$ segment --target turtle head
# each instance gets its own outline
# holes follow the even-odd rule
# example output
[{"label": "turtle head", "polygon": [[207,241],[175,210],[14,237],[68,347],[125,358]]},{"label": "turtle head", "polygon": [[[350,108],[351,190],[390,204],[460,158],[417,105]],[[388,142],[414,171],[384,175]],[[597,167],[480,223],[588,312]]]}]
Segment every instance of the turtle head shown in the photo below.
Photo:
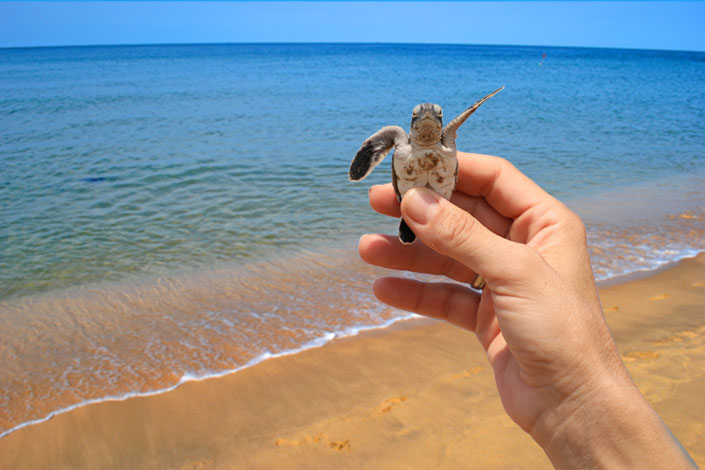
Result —
[{"label": "turtle head", "polygon": [[430,146],[438,143],[441,139],[443,126],[442,125],[442,110],[439,105],[428,103],[418,104],[413,110],[410,131],[410,138],[414,143],[425,146]]}]

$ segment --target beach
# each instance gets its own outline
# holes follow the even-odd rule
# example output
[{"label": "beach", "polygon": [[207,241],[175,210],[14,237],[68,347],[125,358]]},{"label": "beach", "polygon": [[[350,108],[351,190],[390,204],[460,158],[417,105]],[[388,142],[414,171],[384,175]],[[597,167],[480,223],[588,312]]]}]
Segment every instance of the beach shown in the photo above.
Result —
[{"label": "beach", "polygon": [[[702,375],[702,258],[691,259],[705,250],[705,95],[702,90],[704,52],[558,47],[415,44],[280,44],[276,43],[0,48],[0,435],[0,468],[338,468],[451,468],[471,461],[476,467],[538,467],[549,465],[541,451],[505,417],[483,354],[472,335],[380,304],[370,292],[373,279],[391,273],[360,261],[356,242],[363,233],[396,233],[398,221],[375,213],[368,205],[368,185],[388,183],[391,155],[360,185],[347,180],[351,160],[366,137],[386,125],[409,126],[413,105],[430,101],[443,107],[445,117],[454,116],[494,89],[506,87],[458,130],[458,150],[504,157],[581,217],[586,227],[593,272],[601,285],[605,311],[625,361],[640,387],[700,464],[704,416],[697,395]],[[437,281],[439,277],[402,273],[416,279]]]},{"label": "beach", "polygon": [[[223,469],[228,468],[419,468],[550,468],[550,463],[536,443],[511,422],[502,409],[488,362],[473,335],[443,323],[425,319],[411,319],[386,328],[336,340],[321,347],[266,361],[227,376],[188,383],[163,394],[87,405],[59,415],[45,422],[21,428],[0,440],[0,469],[125,468]],[[705,405],[702,395],[705,372],[705,257],[704,253],[658,271],[616,280],[599,289],[604,312],[625,364],[645,397],[700,466],[705,465]]]}]

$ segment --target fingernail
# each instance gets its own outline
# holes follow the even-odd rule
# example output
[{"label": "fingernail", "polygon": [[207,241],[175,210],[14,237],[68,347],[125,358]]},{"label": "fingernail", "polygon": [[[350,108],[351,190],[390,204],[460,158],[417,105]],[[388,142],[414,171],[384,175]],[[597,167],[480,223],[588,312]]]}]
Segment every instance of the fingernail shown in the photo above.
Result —
[{"label": "fingernail", "polygon": [[403,199],[406,201],[404,205],[405,210],[405,214],[418,224],[424,225],[432,216],[438,205],[440,197],[437,193],[429,190],[419,188],[415,188],[406,193]]},{"label": "fingernail", "polygon": [[362,243],[365,238],[373,236],[373,234],[364,234],[359,238],[358,245],[360,245]]}]

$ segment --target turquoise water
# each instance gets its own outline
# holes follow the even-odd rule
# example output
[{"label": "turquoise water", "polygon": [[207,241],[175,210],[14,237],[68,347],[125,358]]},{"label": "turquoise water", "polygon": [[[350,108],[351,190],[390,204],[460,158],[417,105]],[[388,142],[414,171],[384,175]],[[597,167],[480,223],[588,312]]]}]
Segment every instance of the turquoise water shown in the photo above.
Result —
[{"label": "turquoise water", "polygon": [[440,103],[448,119],[500,85],[506,88],[474,114],[458,133],[460,150],[504,156],[548,190],[574,207],[587,222],[596,274],[602,278],[657,266],[705,249],[705,53],[561,48],[418,45],[286,45],[270,44],[0,49],[0,433],[70,406],[104,398],[168,389],[186,378],[217,374],[363,328],[387,324],[405,314],[379,306],[369,295],[369,282],[382,271],[366,267],[356,257],[354,247],[360,234],[371,231],[395,233],[396,223],[368,209],[367,185],[390,181],[388,160],[363,183],[348,183],[347,167],[363,140],[383,125],[409,125],[412,106],[421,102]]},{"label": "turquoise water", "polygon": [[[346,240],[366,230],[388,228],[366,205],[366,188],[347,183],[345,169],[363,139],[385,124],[409,125],[411,107],[420,101],[440,103],[449,117],[502,84],[507,88],[479,111],[460,132],[459,149],[505,156],[558,197],[568,199],[670,175],[705,171],[705,54],[556,48],[384,45],[213,45],[23,49],[0,49],[0,254],[0,298],[28,294],[100,280],[114,280],[225,261],[244,260]],[[388,165],[372,173],[371,183],[388,181]],[[538,66],[542,51],[548,54],[543,66]]]}]

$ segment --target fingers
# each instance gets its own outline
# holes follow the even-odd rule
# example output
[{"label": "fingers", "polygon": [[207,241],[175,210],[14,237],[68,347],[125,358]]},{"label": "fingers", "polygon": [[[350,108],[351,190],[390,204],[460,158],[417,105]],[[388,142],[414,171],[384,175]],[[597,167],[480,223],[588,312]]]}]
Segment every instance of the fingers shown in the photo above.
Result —
[{"label": "fingers", "polygon": [[476,333],[479,341],[487,353],[491,363],[494,361],[498,349],[502,343],[506,346],[491,305],[481,305],[490,301],[488,296],[483,297],[467,288],[457,284],[449,283],[428,283],[409,279],[390,277],[384,277],[376,280],[373,286],[373,292],[379,300],[393,307],[449,322],[454,325]]},{"label": "fingers", "polygon": [[547,201],[558,202],[505,159],[486,155],[458,152],[459,174],[456,190],[472,196],[484,197],[494,209],[504,216],[514,220],[530,208]]},{"label": "fingers", "polygon": [[469,213],[452,204],[433,191],[422,188],[415,188],[406,193],[401,205],[401,212],[406,222],[424,244],[436,251],[458,261],[484,277],[491,288],[492,281],[502,279],[510,282],[527,272],[524,268],[531,263],[530,255],[536,254],[524,245],[510,241],[497,235],[488,229]]},{"label": "fingers", "polygon": [[[506,235],[501,229],[533,207],[540,205],[546,207],[563,206],[505,159],[486,155],[458,152],[459,176],[455,192],[450,201],[471,213],[486,226],[496,233]],[[395,217],[400,217],[399,204],[391,184],[370,187],[369,197],[372,208],[378,212]]]},{"label": "fingers", "polygon": [[[470,213],[493,232],[501,236],[506,236],[509,231],[511,224],[511,220],[503,216],[491,207],[484,198],[469,196],[459,192],[455,192],[450,200],[457,206]],[[400,205],[397,201],[395,192],[391,184],[380,185],[372,186],[369,191],[369,198],[371,207],[376,211],[382,214],[397,218],[401,216]]]},{"label": "fingers", "polygon": [[379,300],[393,307],[430,317],[445,320],[457,326],[471,331],[475,331],[478,304],[480,296],[469,289],[457,284],[447,283],[427,283],[408,279],[385,277],[376,280],[373,286],[373,292]]},{"label": "fingers", "polygon": [[377,185],[370,187],[368,194],[371,208],[379,213],[397,218],[401,217],[400,206],[391,183],[388,183],[383,185]]},{"label": "fingers", "polygon": [[444,255],[440,254],[420,243],[415,243],[411,245],[405,245],[400,242],[397,236],[377,235],[365,235],[359,241],[359,253],[364,262],[389,269],[403,270],[436,275],[443,275],[451,279],[461,282],[470,283],[475,279],[475,273],[465,265]]}]

